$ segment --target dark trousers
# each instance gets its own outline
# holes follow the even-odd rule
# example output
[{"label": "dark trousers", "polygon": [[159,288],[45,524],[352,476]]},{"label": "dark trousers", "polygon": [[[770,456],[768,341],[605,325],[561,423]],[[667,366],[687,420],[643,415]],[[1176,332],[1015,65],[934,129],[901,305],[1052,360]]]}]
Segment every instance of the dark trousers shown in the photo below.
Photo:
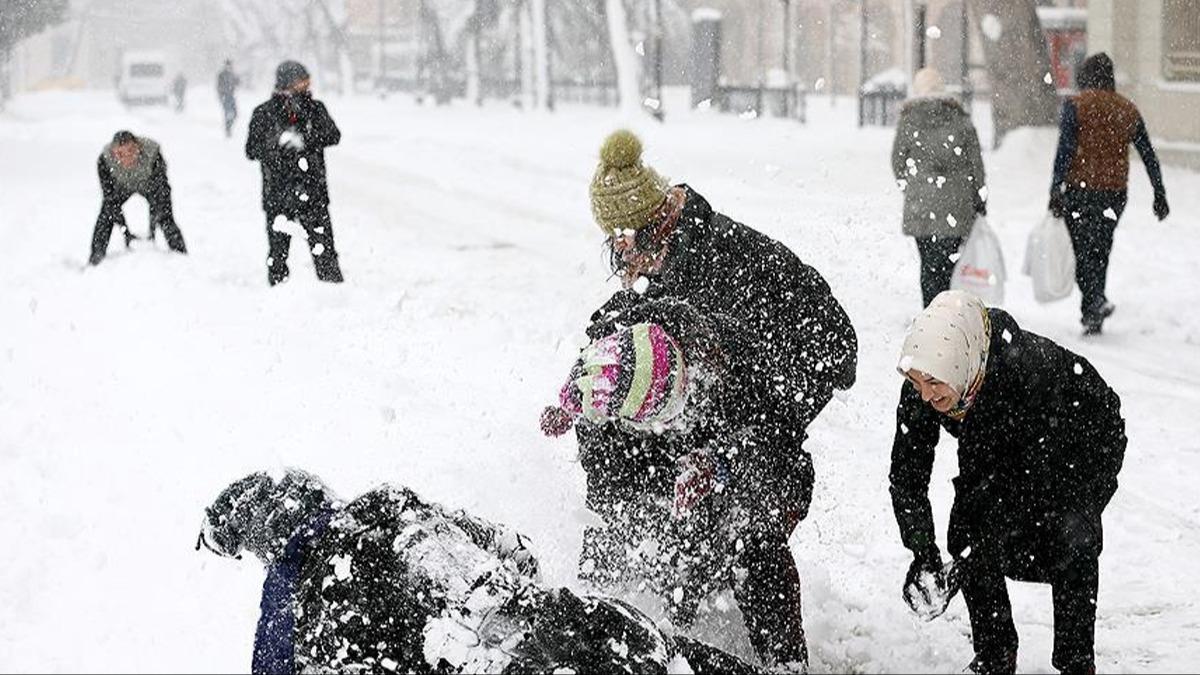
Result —
[{"label": "dark trousers", "polygon": [[237,116],[236,103],[236,98],[221,96],[221,100],[223,112],[225,135],[229,138],[232,134],[232,128]]},{"label": "dark trousers", "polygon": [[[984,672],[1013,672],[1018,644],[1006,582],[1006,569],[999,557],[979,550],[972,553],[966,564],[962,587],[970,619],[973,643],[978,662],[984,666]],[[1053,667],[1064,672],[1085,672],[1094,665],[1094,636],[1098,575],[1098,558],[1093,555],[1080,555],[1053,572],[1050,581],[1052,589],[1054,622]]]},{"label": "dark trousers", "polygon": [[[326,207],[312,207],[289,219],[298,222],[304,229],[318,279],[327,282],[343,282],[343,277],[335,247],[330,216]],[[269,284],[274,285],[286,279],[290,275],[287,263],[291,240],[289,234],[274,227],[275,216],[267,216],[267,231],[269,246],[269,252],[267,261]]]},{"label": "dark trousers", "polygon": [[1127,195],[1125,191],[1069,190],[1062,196],[1065,220],[1073,245],[1076,261],[1076,280],[1082,294],[1081,308],[1082,322],[1087,325],[1103,322],[1102,309],[1107,302],[1105,291],[1108,265],[1116,227],[1126,205]]},{"label": "dark trousers", "polygon": [[[102,203],[101,210],[94,228],[89,262],[93,265],[98,264],[105,257],[113,229],[118,226],[124,235],[127,243],[135,237],[129,232],[122,210],[123,205],[130,195],[121,198],[107,199]],[[145,196],[149,202],[150,216],[150,237],[154,238],[155,229],[161,229],[171,250],[186,254],[186,246],[180,230],[175,222],[169,196],[153,193]]]},{"label": "dark trousers", "polygon": [[785,535],[762,537],[751,537],[747,541],[738,565],[747,571],[741,584],[735,586],[735,600],[743,614],[751,642],[761,660],[769,667],[791,663],[807,664],[806,640],[802,620],[802,599],[800,578]]},{"label": "dark trousers", "polygon": [[920,281],[924,306],[928,306],[939,293],[950,289],[951,280],[955,264],[954,255],[958,253],[963,241],[962,237],[915,237],[920,257]]}]

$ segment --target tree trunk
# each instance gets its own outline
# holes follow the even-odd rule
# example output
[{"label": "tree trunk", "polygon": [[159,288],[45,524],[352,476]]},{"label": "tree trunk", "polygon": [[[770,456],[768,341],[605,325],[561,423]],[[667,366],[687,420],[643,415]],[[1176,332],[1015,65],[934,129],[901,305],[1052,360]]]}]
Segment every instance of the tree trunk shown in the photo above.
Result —
[{"label": "tree trunk", "polygon": [[540,109],[550,109],[550,93],[548,43],[546,4],[546,0],[530,0],[531,36],[533,40],[533,55],[532,63],[535,88],[535,108]]},{"label": "tree trunk", "polygon": [[624,0],[606,0],[605,9],[612,52],[617,78],[617,85],[620,107],[625,114],[632,115],[641,110],[640,94],[641,90],[637,57],[631,42]]},{"label": "tree trunk", "polygon": [[1051,126],[1057,123],[1059,103],[1050,73],[1049,59],[1044,35],[1032,0],[968,0],[972,14],[981,31],[991,90],[994,131],[994,145],[998,146],[1006,133],[1021,126]]}]

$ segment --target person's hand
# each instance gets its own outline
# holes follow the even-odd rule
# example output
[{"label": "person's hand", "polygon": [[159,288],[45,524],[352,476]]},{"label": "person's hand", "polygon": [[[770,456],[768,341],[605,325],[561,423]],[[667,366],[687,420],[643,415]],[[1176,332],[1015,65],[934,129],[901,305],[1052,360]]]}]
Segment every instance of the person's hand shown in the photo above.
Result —
[{"label": "person's hand", "polygon": [[943,612],[953,594],[947,583],[947,578],[941,560],[940,552],[934,545],[925,551],[916,554],[906,575],[903,591],[904,600],[914,613],[926,620],[934,618]]},{"label": "person's hand", "polygon": [[547,406],[542,412],[540,420],[540,426],[543,434],[549,437],[560,437],[573,427],[574,419],[572,415],[561,407],[555,406]]},{"label": "person's hand", "polygon": [[1155,215],[1160,222],[1166,219],[1170,212],[1169,206],[1165,194],[1161,192],[1155,195],[1153,209]]},{"label": "person's hand", "polygon": [[982,216],[987,216],[987,202],[980,200],[975,205],[975,211],[977,215]]},{"label": "person's hand", "polygon": [[1065,213],[1063,205],[1061,192],[1055,187],[1051,192],[1048,208],[1055,218],[1063,218]]}]

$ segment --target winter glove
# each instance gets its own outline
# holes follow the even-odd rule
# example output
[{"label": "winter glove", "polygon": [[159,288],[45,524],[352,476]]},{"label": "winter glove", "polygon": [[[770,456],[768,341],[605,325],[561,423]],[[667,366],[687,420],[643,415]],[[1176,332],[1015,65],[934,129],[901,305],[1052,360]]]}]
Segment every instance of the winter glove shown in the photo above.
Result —
[{"label": "winter glove", "polygon": [[1052,189],[1048,206],[1049,211],[1053,214],[1055,218],[1063,218],[1065,213],[1064,207],[1062,201],[1062,194],[1057,186]]},{"label": "winter glove", "polygon": [[1165,193],[1160,192],[1155,195],[1153,209],[1155,215],[1159,221],[1165,220],[1169,214],[1170,210]]},{"label": "winter glove", "polygon": [[672,515],[677,520],[686,518],[702,500],[715,491],[720,492],[728,482],[729,472],[722,459],[706,451],[701,450],[691,452],[678,459],[676,463],[680,470],[675,481]]},{"label": "winter glove", "polygon": [[556,406],[547,406],[542,412],[540,420],[540,426],[543,434],[549,437],[558,437],[563,435],[573,427],[574,423],[574,416],[562,407]]},{"label": "winter glove", "polygon": [[935,545],[916,555],[907,573],[903,593],[903,597],[908,605],[918,616],[927,621],[934,619],[943,613],[961,585],[961,561],[953,560],[942,566],[939,552]]},{"label": "winter glove", "polygon": [[978,201],[975,205],[975,211],[977,215],[982,216],[987,216],[987,203],[984,201]]}]

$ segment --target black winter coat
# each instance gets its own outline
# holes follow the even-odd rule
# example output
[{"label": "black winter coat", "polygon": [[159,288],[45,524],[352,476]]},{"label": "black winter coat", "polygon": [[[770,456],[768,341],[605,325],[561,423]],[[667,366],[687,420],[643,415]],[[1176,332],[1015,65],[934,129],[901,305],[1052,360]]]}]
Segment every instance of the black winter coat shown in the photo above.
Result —
[{"label": "black winter coat", "polygon": [[969,546],[973,553],[1001,556],[1011,577],[1043,582],[1073,557],[1099,555],[1102,546],[1101,513],[1114,494],[1127,440],[1118,397],[1086,359],[1039,335],[1021,330],[1009,313],[990,308],[991,340],[984,384],[961,423],[932,409],[909,382],[902,385],[890,474],[892,502],[904,545],[918,555],[936,546],[931,508],[927,493],[940,427],[958,439],[959,476],[954,479],[955,497],[950,519],[948,549],[956,558]]},{"label": "black winter coat", "polygon": [[[282,214],[291,217],[308,209],[327,207],[329,202],[324,148],[335,145],[340,141],[341,133],[323,104],[308,95],[286,96],[278,93],[254,110],[250,123],[245,151],[248,159],[260,161],[263,181],[262,204],[269,218]],[[281,144],[281,136],[288,131],[298,133],[303,140],[303,149],[294,149]]]},{"label": "black winter coat", "polygon": [[675,243],[663,272],[650,280],[647,297],[670,297],[685,301],[704,314],[724,314],[743,324],[745,345],[757,360],[755,409],[746,409],[747,417],[760,422],[765,418],[792,434],[791,440],[799,445],[804,430],[831,399],[833,389],[848,389],[854,384],[857,359],[857,337],[848,317],[819,273],[782,244],[713,210],[705,199],[684,185],[687,195]]}]

